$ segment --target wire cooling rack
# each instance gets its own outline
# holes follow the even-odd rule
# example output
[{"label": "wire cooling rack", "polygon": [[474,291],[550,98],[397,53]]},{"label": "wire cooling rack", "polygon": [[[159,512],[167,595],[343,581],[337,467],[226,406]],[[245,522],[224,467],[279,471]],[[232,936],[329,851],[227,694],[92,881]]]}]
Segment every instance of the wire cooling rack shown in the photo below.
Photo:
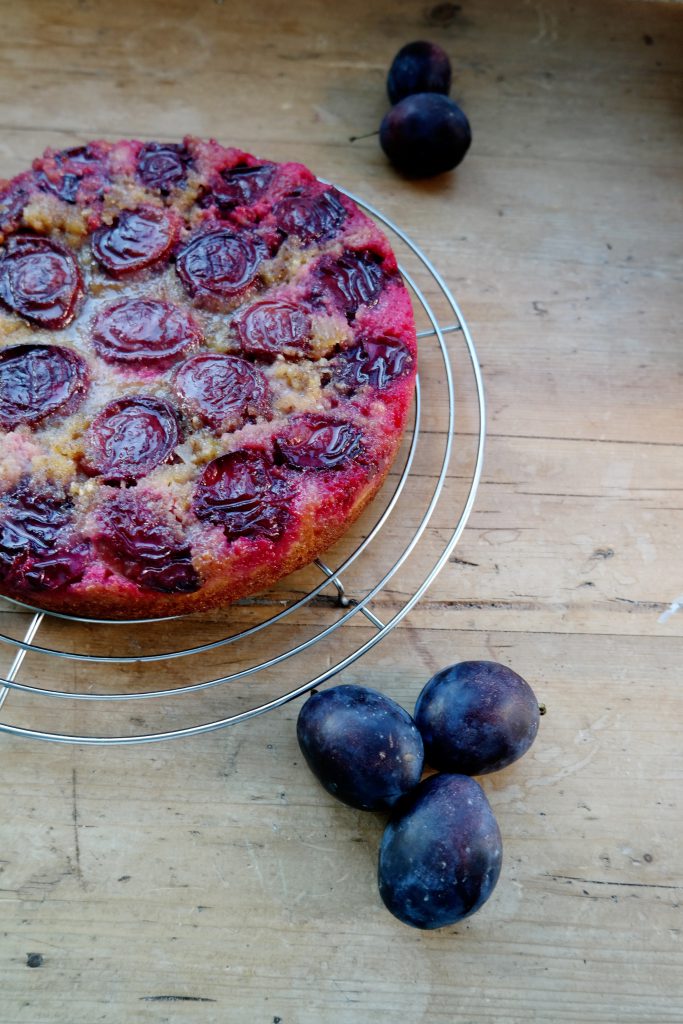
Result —
[{"label": "wire cooling rack", "polygon": [[[114,622],[48,614],[5,599],[0,607],[1,641],[11,660],[4,677],[0,676],[0,731],[23,737],[67,743],[112,745],[139,743],[194,736],[241,722],[284,705],[348,668],[385,638],[411,611],[448,562],[470,516],[482,470],[485,432],[485,401],[480,367],[469,329],[449,288],[430,260],[396,224],[353,194],[344,192],[391,234],[403,278],[413,294],[420,348],[420,364],[412,420],[399,459],[383,490],[351,534],[326,555],[264,596],[238,603],[217,618],[191,616],[162,620]],[[60,689],[51,684],[55,663],[72,688]],[[18,681],[19,672],[30,668],[32,682]],[[35,721],[43,715],[50,727],[38,728]],[[188,725],[188,718],[204,716],[201,721]],[[166,685],[159,687],[158,677],[163,671]]]}]

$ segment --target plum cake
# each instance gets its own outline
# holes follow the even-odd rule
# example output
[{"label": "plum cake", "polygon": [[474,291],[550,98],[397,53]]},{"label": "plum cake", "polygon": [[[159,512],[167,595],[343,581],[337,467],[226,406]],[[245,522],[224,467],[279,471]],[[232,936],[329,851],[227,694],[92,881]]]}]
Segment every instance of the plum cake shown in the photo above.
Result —
[{"label": "plum cake", "polygon": [[0,594],[48,610],[94,618],[153,618],[215,608],[260,590],[311,561],[339,539],[379,490],[397,453],[416,382],[416,340],[411,303],[387,238],[356,204],[298,163],[272,163],[215,142],[189,137],[180,142],[98,141],[63,151],[48,150],[30,169],[0,184]]}]

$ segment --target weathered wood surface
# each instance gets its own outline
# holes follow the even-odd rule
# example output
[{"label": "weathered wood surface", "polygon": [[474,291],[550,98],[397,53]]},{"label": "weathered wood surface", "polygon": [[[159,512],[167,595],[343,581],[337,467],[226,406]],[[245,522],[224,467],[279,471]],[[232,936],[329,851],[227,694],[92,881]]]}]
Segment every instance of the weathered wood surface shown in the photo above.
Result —
[{"label": "weathered wood surface", "polygon": [[[547,1022],[665,1024],[683,1023],[681,756],[683,613],[665,614],[683,591],[683,357],[680,338],[683,8],[661,3],[464,0],[464,4],[213,2],[4,2],[0,46],[0,174],[11,176],[47,145],[72,145],[92,137],[210,135],[276,159],[297,159],[380,207],[424,246],[453,288],[475,336],[490,403],[485,473],[473,514],[451,561],[403,625],[340,678],[372,684],[410,706],[422,684],[438,667],[467,657],[501,660],[529,678],[548,709],[536,746],[522,762],[484,781],[505,838],[505,862],[499,886],[485,909],[458,927],[430,934],[409,931],[384,912],[373,880],[382,819],[331,804],[304,768],[294,739],[297,703],[224,732],[147,747],[62,747],[3,736],[0,962],[2,1024],[195,1021],[237,1024],[361,1024],[371,1019],[442,1024]],[[407,184],[388,168],[374,138],[348,140],[374,130],[385,109],[384,74],[398,46],[424,36],[442,42],[455,60],[455,93],[472,119],[475,144],[457,173],[429,183]],[[357,615],[332,642],[255,680],[197,695],[118,706],[64,702],[12,693],[2,720],[67,732],[154,731],[231,715],[314,674],[373,633]],[[246,654],[218,651],[192,666],[174,662],[120,672],[30,655],[19,679],[81,691],[171,687],[246,665]],[[425,396],[425,428],[434,432],[382,544],[352,569],[353,592],[363,592],[411,534],[438,470],[443,401],[436,389]],[[442,549],[453,519],[448,502],[440,505],[419,552],[372,605],[385,621],[397,612]],[[310,634],[338,613],[322,598],[258,640],[264,652]],[[266,598],[233,610],[229,621],[242,628],[277,610],[314,579],[303,572]],[[43,640],[111,654],[120,637],[52,625]],[[468,421],[446,493],[456,509],[467,478],[474,422]],[[225,620],[216,615],[186,630],[197,642],[217,636]],[[177,640],[178,626],[151,627],[145,641],[162,646]],[[1,628],[17,635],[26,617],[6,605]],[[438,375],[438,364],[426,349],[425,377]],[[126,649],[141,650],[139,632]]]}]

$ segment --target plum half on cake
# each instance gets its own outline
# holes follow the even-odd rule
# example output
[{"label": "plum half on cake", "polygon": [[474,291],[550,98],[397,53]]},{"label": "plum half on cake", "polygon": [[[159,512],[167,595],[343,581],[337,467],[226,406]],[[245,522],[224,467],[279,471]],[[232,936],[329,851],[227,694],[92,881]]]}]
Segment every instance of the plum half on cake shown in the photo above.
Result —
[{"label": "plum half on cake", "polygon": [[95,141],[66,151],[49,150],[22,174],[0,184],[0,594],[46,609],[95,618],[152,618],[218,607],[265,588],[322,553],[344,533],[380,488],[396,455],[414,390],[417,358],[412,307],[387,238],[355,204],[298,163],[269,163],[216,142],[187,137],[180,143]]}]

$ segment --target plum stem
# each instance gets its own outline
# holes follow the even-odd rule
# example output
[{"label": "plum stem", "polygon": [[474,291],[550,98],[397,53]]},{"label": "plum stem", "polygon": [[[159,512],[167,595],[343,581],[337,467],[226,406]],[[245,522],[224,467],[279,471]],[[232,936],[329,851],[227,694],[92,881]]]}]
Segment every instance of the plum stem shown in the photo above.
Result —
[{"label": "plum stem", "polygon": [[379,129],[360,136],[353,136],[349,137],[349,142],[353,143],[353,142],[377,135],[379,135]]}]

